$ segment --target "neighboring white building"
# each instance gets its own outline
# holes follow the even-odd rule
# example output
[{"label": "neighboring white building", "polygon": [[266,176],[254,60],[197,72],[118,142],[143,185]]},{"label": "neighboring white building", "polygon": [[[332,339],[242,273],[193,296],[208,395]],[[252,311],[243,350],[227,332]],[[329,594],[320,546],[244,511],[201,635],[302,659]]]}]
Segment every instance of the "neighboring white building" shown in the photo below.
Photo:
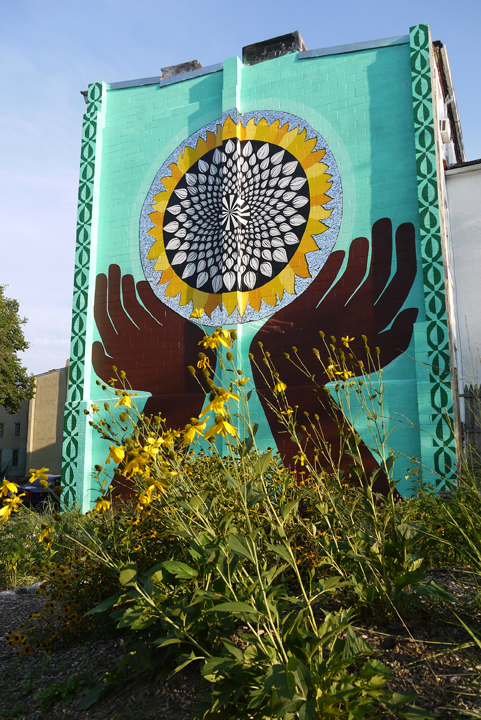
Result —
[{"label": "neighboring white building", "polygon": [[449,166],[445,173],[448,203],[448,233],[450,250],[451,274],[453,281],[453,302],[456,330],[454,341],[452,362],[456,366],[460,417],[464,444],[475,445],[481,452],[481,406],[479,401],[481,380],[481,182],[481,159]]}]

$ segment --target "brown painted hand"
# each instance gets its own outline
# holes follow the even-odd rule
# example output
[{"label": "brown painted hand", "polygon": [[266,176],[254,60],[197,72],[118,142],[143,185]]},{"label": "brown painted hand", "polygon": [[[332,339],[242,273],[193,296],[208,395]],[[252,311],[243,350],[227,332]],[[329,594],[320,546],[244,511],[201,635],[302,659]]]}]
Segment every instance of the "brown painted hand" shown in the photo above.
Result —
[{"label": "brown painted hand", "polygon": [[[147,281],[141,281],[135,286],[132,275],[121,276],[119,265],[110,265],[108,278],[103,274],[97,275],[94,305],[94,316],[102,341],[93,343],[92,360],[95,372],[106,383],[113,375],[112,365],[125,372],[133,390],[151,392],[152,396],[143,411],[147,414],[161,412],[171,425],[183,425],[192,416],[197,416],[201,410],[204,398],[195,380],[187,370],[187,364],[194,363],[200,348],[198,344],[204,335],[202,329],[177,314],[156,298]],[[142,303],[137,298],[136,289]]]},{"label": "brown painted hand", "polygon": [[[372,229],[371,256],[369,263],[369,241],[365,238],[357,238],[351,243],[347,264],[341,276],[335,281],[346,257],[343,251],[333,252],[321,272],[304,293],[292,303],[275,314],[255,336],[251,350],[258,355],[257,342],[262,341],[269,352],[283,382],[287,383],[290,402],[313,414],[320,411],[307,380],[284,356],[284,352],[292,353],[292,346],[297,347],[300,356],[310,371],[319,377],[321,367],[311,351],[315,347],[322,351],[322,344],[318,334],[321,329],[328,339],[332,334],[340,341],[345,335],[356,338],[350,345],[357,358],[364,358],[364,344],[360,336],[366,334],[370,348],[380,347],[380,362],[384,367],[408,348],[418,311],[415,307],[400,311],[412,287],[417,272],[414,226],[409,222],[399,226],[393,243],[391,220],[385,218],[376,222]],[[261,399],[280,450],[290,460],[295,449],[278,430],[278,423],[267,405],[265,399]],[[258,370],[254,372],[257,387],[262,390],[263,381]],[[391,279],[393,244],[396,258],[396,270]],[[334,425],[327,434],[335,440],[336,434]],[[330,424],[326,416],[326,428]]]},{"label": "brown painted hand", "polygon": [[312,356],[312,347],[320,347],[319,330],[323,330],[327,337],[333,335],[339,340],[346,335],[357,338],[351,345],[358,358],[364,358],[362,334],[366,335],[370,348],[379,347],[381,362],[384,367],[408,348],[418,311],[415,307],[400,311],[408,296],[416,275],[415,231],[411,222],[398,226],[395,239],[396,271],[390,280],[393,252],[392,227],[390,219],[381,219],[374,224],[372,230],[372,251],[370,263],[368,267],[369,241],[365,238],[356,238],[351,244],[347,265],[341,277],[335,282],[346,255],[343,251],[333,252],[318,276],[303,294],[292,303],[275,314],[256,335],[255,341],[261,340],[280,364],[278,369],[283,380],[293,372],[292,365],[284,360],[283,353],[296,346],[306,363],[316,367],[316,362]]}]

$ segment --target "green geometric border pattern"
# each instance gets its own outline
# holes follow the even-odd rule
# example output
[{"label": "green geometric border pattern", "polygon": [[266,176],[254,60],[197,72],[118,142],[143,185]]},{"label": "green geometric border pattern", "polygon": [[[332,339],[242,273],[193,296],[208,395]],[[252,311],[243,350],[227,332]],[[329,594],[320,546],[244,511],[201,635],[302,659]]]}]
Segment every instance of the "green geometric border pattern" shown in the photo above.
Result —
[{"label": "green geometric border pattern", "polygon": [[81,403],[84,398],[84,381],[86,338],[92,220],[98,114],[101,109],[104,92],[104,83],[98,82],[89,85],[87,109],[83,117],[77,221],[73,300],[72,309],[71,346],[68,401],[65,406],[63,444],[62,471],[63,501],[69,504],[75,503],[76,491],[76,470],[78,462],[79,442],[79,417],[81,412]]},{"label": "green geometric border pattern", "polygon": [[427,340],[429,371],[434,471],[436,475],[436,485],[443,484],[443,478],[454,478],[455,440],[453,432],[453,411],[450,372],[449,334],[446,310],[443,257],[439,210],[436,153],[436,141],[434,127],[430,51],[430,33],[427,23],[411,27],[410,38],[412,87],[416,152],[418,198],[425,305],[427,325]]}]

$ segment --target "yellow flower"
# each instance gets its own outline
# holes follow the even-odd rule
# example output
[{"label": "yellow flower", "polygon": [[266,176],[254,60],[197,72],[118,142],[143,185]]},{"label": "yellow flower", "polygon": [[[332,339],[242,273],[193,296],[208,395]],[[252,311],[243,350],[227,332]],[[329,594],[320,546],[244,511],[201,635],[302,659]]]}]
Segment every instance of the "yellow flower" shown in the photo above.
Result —
[{"label": "yellow flower", "polygon": [[282,392],[283,392],[287,389],[287,385],[283,382],[279,380],[275,386],[274,385],[273,391],[277,393]]},{"label": "yellow flower", "polygon": [[203,313],[203,309],[201,308],[196,308],[198,309],[194,309],[190,316],[192,318],[200,319],[202,317]]},{"label": "yellow flower", "polygon": [[125,455],[125,446],[116,447],[114,444],[109,447],[110,452],[105,464],[109,464],[111,459],[118,465],[124,459]]},{"label": "yellow flower", "polygon": [[44,541],[50,541],[51,544],[51,541],[50,534],[52,534],[54,529],[50,528],[52,527],[46,526],[43,530],[38,539],[39,544],[40,543]]},{"label": "yellow flower", "polygon": [[131,396],[137,395],[137,393],[128,394],[125,390],[125,394],[122,394],[121,398],[119,400],[115,405],[115,407],[121,406],[125,406],[130,408],[132,407],[131,402]]},{"label": "yellow flower", "polygon": [[354,373],[350,371],[344,370],[345,371],[336,372],[337,375],[341,377],[341,379],[346,380],[348,380],[350,377],[354,376]]},{"label": "yellow flower", "polygon": [[194,441],[196,434],[203,435],[207,423],[207,419],[203,420],[205,421],[186,425],[183,434],[184,438],[183,439],[182,445],[186,446],[190,444]]},{"label": "yellow flower", "polygon": [[354,341],[355,338],[353,337],[351,338],[350,339],[348,335],[346,337],[342,337],[341,339],[343,343],[346,347],[349,347],[349,343],[353,341]]},{"label": "yellow flower", "polygon": [[220,434],[226,438],[228,433],[235,438],[237,431],[222,415],[218,414],[215,417],[215,424],[209,429],[205,435],[205,439],[207,440]]},{"label": "yellow flower", "polygon": [[208,357],[203,353],[199,353],[199,360],[196,366],[200,369],[206,369],[210,367],[210,362]]},{"label": "yellow flower", "polygon": [[43,479],[41,481],[40,479],[39,485],[43,488],[47,488],[48,486],[48,481]]},{"label": "yellow flower", "polygon": [[229,391],[224,390],[223,388],[218,388],[218,393],[210,403],[206,407],[204,411],[202,412],[200,418],[206,415],[211,411],[217,414],[221,414],[225,416],[226,412],[224,405],[229,399],[233,399],[239,402],[239,396],[236,394]]},{"label": "yellow flower", "polygon": [[297,462],[300,462],[302,467],[303,466],[304,466],[307,460],[306,456],[302,453],[298,453],[295,457],[294,455],[295,464],[297,464]]},{"label": "yellow flower", "polygon": [[32,482],[39,478],[46,481],[48,480],[48,476],[45,474],[49,472],[49,468],[45,467],[42,468],[38,470],[33,469],[29,470],[29,474],[31,475],[31,480]]},{"label": "yellow flower", "polygon": [[94,511],[98,512],[102,512],[111,508],[111,502],[101,495],[99,498],[97,498],[95,506]]},{"label": "yellow flower", "polygon": [[14,496],[3,501],[3,506],[0,510],[0,519],[6,521],[10,516],[12,512],[17,512],[22,502],[21,498],[25,496],[24,492],[23,494]]},{"label": "yellow flower", "polygon": [[232,347],[232,339],[229,333],[221,328],[217,328],[216,331],[209,336],[208,335],[204,336],[203,340],[198,343],[201,344],[205,347],[211,349],[215,349],[222,345],[225,347]]},{"label": "yellow flower", "polygon": [[4,478],[2,482],[2,486],[0,489],[0,497],[4,496],[8,496],[8,493],[11,492],[15,494],[18,493],[18,486]]},{"label": "yellow flower", "polygon": [[243,377],[233,382],[234,385],[239,386],[243,386],[247,384],[250,380],[250,378]]},{"label": "yellow flower", "polygon": [[282,411],[281,410],[281,414],[286,415],[292,414],[293,413],[293,409],[290,407],[289,406],[286,410]]}]

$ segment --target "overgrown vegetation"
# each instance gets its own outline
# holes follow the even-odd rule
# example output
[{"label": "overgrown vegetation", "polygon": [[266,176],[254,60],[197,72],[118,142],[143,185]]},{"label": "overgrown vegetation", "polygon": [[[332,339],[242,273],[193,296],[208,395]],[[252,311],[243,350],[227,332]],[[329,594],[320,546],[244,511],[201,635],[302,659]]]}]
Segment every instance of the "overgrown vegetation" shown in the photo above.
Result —
[{"label": "overgrown vegetation", "polygon": [[[397,494],[396,458],[388,449],[382,401],[382,373],[365,340],[365,361],[354,358],[347,338],[326,342],[321,332],[321,350],[315,350],[324,384],[311,375],[293,348],[293,362],[316,389],[320,404],[337,422],[341,440],[334,453],[317,414],[311,417],[289,404],[286,387],[262,346],[257,362],[270,392],[270,403],[297,448],[295,471],[284,468],[278,456],[257,450],[255,425],[249,417],[249,401],[253,388],[236,355],[235,333],[219,329],[205,339],[197,368],[190,368],[205,390],[208,403],[199,418],[192,418],[182,430],[168,429],[160,416],[146,417],[136,411],[134,397],[123,372],[116,372],[111,384],[114,401],[90,408],[91,424],[111,444],[106,463],[93,469],[100,491],[92,512],[85,517],[73,508],[39,517],[24,511],[16,486],[4,480],[1,534],[6,551],[0,559],[1,584],[12,586],[35,576],[44,580],[39,591],[49,598],[45,611],[7,639],[20,655],[42,650],[51,651],[103,635],[121,634],[128,644],[124,659],[84,696],[81,706],[87,709],[127,679],[147,670],[166,678],[193,663],[200,664],[206,693],[194,711],[194,718],[287,719],[330,718],[431,717],[416,704],[416,693],[395,693],[389,686],[393,671],[381,662],[354,628],[359,619],[405,620],[423,600],[451,609],[453,622],[463,623],[475,651],[480,648],[479,629],[457,620],[455,599],[444,587],[426,579],[430,567],[456,565],[471,573],[476,590],[471,603],[480,611],[481,511],[477,473],[464,466],[458,485],[442,498],[422,481],[421,471],[413,460],[412,481],[417,493],[403,503]],[[379,471],[367,473],[354,424],[359,411],[367,417]],[[68,687],[51,685],[42,698],[43,704],[69,698],[92,683],[92,677],[75,676]],[[131,499],[123,501],[116,491],[125,484]],[[381,475],[387,489],[383,495],[376,491]],[[115,466],[115,483],[109,484],[112,462]],[[217,353],[214,373],[210,351]]]}]

